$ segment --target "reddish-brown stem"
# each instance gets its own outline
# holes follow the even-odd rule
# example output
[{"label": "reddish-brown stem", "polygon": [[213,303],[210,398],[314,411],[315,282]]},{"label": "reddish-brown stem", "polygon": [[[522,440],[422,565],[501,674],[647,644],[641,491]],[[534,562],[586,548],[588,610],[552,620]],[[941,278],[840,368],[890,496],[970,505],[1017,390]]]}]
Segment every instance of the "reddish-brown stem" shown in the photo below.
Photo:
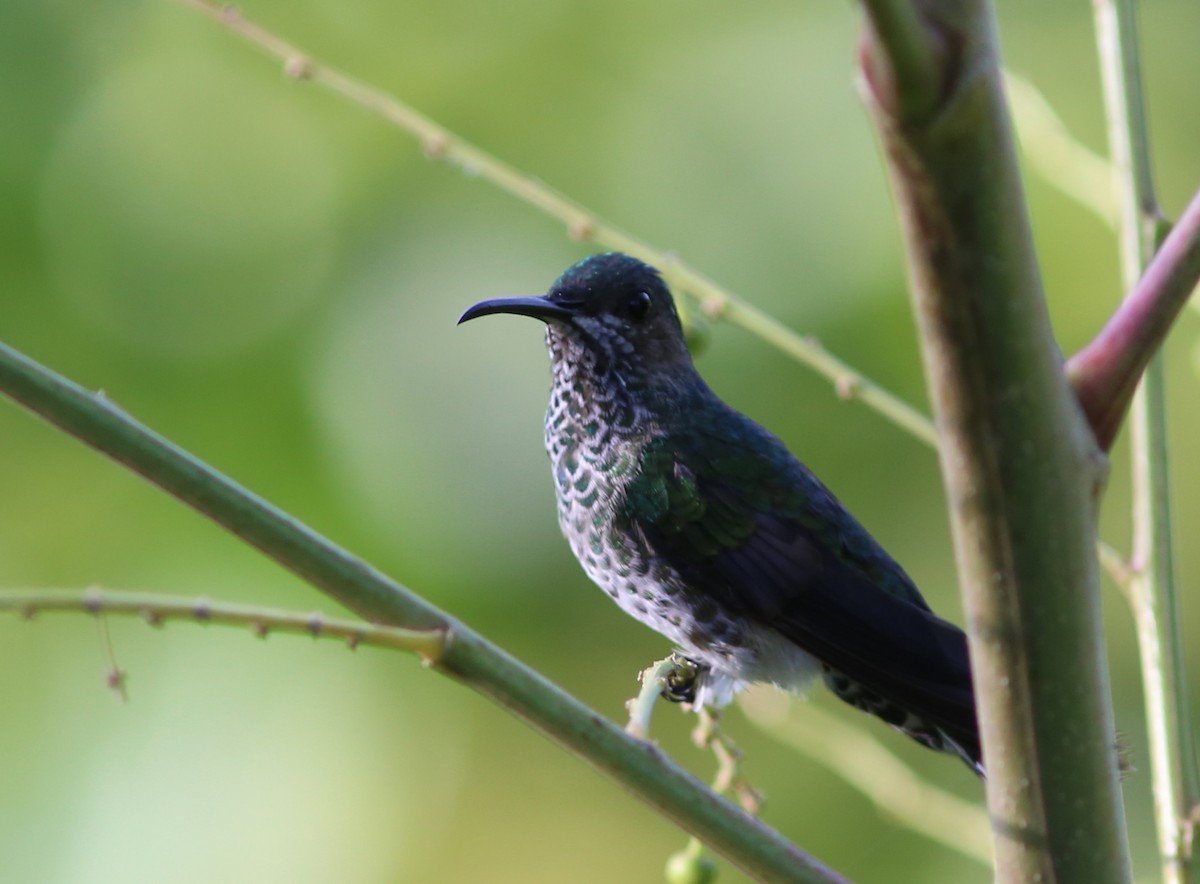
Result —
[{"label": "reddish-brown stem", "polygon": [[1143,372],[1200,279],[1200,194],[1198,190],[1142,277],[1097,336],[1068,362],[1066,371],[1100,448],[1108,451],[1122,423]]},{"label": "reddish-brown stem", "polygon": [[947,77],[947,56],[944,38],[932,20],[923,13],[922,4],[904,0],[863,0],[867,23],[859,48],[861,70],[877,99],[898,121],[923,120],[936,111]]}]

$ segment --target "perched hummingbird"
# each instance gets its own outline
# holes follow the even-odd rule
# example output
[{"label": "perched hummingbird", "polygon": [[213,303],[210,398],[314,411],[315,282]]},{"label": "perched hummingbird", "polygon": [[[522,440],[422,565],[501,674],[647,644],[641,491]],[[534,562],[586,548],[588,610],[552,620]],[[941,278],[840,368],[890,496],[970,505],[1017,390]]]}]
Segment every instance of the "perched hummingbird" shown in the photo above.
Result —
[{"label": "perched hummingbird", "polygon": [[746,683],[767,682],[787,690],[803,690],[818,674],[840,699],[877,717],[928,748],[957,754],[982,777],[983,769],[966,639],[961,630],[933,614],[907,574],[827,489],[775,436],[719,399],[695,370],[669,290],[655,268],[622,253],[606,253],[587,258],[564,271],[545,296],[484,300],[465,311],[459,323],[495,312],[530,316],[544,321],[553,377],[544,441],[552,463],[561,529],[585,571],[625,611],[668,638],[701,667],[695,702],[723,705]]}]

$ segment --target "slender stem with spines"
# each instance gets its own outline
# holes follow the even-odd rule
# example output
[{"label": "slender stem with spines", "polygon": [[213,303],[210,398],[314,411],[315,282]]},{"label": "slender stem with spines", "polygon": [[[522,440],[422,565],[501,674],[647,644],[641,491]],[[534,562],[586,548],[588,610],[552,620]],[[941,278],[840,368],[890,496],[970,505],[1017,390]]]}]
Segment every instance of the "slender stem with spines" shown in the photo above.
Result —
[{"label": "slender stem with spines", "polygon": [[158,593],[136,592],[118,592],[93,588],[81,590],[44,589],[0,590],[0,610],[11,610],[31,619],[49,612],[86,612],[99,616],[109,614],[138,616],[154,627],[171,620],[244,626],[260,637],[279,632],[343,640],[349,647],[374,646],[414,652],[429,664],[435,663],[446,646],[447,633],[439,629],[409,629],[371,624],[362,621],[331,618],[319,613],[304,614],[272,608],[199,598],[182,598]]},{"label": "slender stem with spines", "polygon": [[[844,779],[899,825],[926,837],[959,854],[988,865],[991,858],[990,826],[984,809],[924,781],[883,742],[813,704],[806,704],[803,714],[783,724],[762,713],[759,700],[749,699],[738,704],[750,721]],[[172,621],[241,628],[262,639],[277,633],[341,642],[351,649],[366,647],[414,653],[429,665],[439,657],[445,645],[446,634],[438,630],[410,630],[327,616],[319,612],[305,613],[215,599],[96,587],[84,588],[0,588],[0,612],[8,611],[30,621],[55,613],[138,618],[156,629]],[[665,685],[665,676],[679,664],[673,657],[656,662],[642,674],[642,690],[629,704],[630,718],[625,730],[638,739],[648,739],[650,715]]]},{"label": "slender stem with spines", "polygon": [[430,665],[498,703],[613,778],[638,797],[756,878],[782,881],[829,882],[844,880],[775,832],[716,795],[651,744],[636,739],[425,600],[138,423],[102,395],[90,393],[8,347],[0,343],[0,392],[170,493],[355,612],[379,624],[442,633],[441,646]]},{"label": "slender stem with spines", "polygon": [[[1130,597],[1136,622],[1150,744],[1151,772],[1163,880],[1169,884],[1186,884],[1195,878],[1190,842],[1200,799],[1200,772],[1197,768],[1195,737],[1191,729],[1180,626],[1181,621],[1174,566],[1173,534],[1169,489],[1163,357],[1160,353],[1151,360],[1133,402],[1131,444],[1134,492],[1134,530]],[[1147,268],[1160,242],[1162,216],[1154,190],[1136,25],[1134,0],[1095,0],[1094,9],[1112,157],[1118,176],[1120,219],[1118,230],[1124,287],[1130,291]]]}]

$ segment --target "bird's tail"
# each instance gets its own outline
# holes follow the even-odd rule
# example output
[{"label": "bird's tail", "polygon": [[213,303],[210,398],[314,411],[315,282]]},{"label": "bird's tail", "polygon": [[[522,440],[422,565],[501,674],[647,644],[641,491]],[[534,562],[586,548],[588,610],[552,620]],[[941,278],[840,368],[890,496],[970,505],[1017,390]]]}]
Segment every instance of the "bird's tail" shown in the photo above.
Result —
[{"label": "bird's tail", "polygon": [[972,752],[965,748],[943,731],[938,730],[942,741],[942,749],[958,756],[982,779],[986,779],[986,772],[979,752]]}]

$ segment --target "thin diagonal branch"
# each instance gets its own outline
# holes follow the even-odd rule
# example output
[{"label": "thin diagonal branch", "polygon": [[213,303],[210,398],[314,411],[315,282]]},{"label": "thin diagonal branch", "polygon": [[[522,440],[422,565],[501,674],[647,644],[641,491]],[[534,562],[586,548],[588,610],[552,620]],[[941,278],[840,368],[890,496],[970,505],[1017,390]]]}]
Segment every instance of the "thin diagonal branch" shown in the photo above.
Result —
[{"label": "thin diagonal branch", "polygon": [[1032,82],[1009,69],[1004,74],[1005,86],[1020,143],[1022,154],[1042,182],[1054,188],[1091,212],[1109,228],[1115,228],[1117,221],[1116,198],[1112,165],[1107,158],[1093,151],[1072,134],[1061,117]]},{"label": "thin diagonal branch", "polygon": [[814,703],[807,703],[794,715],[779,712],[780,701],[787,703],[787,698],[766,695],[762,692],[748,692],[739,698],[738,705],[755,725],[830,769],[871,801],[879,811],[903,826],[954,852],[990,867],[992,862],[992,828],[985,809],[935,786],[922,778],[879,741],[859,727],[852,726]]},{"label": "thin diagonal branch", "polygon": [[[986,814],[977,806],[926,782],[879,741],[810,703],[796,720],[778,721],[778,703],[788,698],[772,692],[770,705],[765,702],[766,690],[742,695],[738,704],[750,721],[814,759],[858,789],[897,824],[921,834],[955,852],[989,866],[991,855],[990,828]],[[92,587],[85,589],[0,589],[0,611],[9,611],[31,621],[49,613],[77,613],[136,617],[155,628],[172,621],[240,627],[262,639],[275,632],[343,642],[350,649],[371,647],[415,653],[428,664],[439,658],[445,645],[443,633],[437,630],[410,630],[330,617],[320,612],[304,613],[263,606],[233,603],[204,596],[193,597]],[[630,720],[625,730],[640,739],[648,739],[651,708],[666,685],[666,676],[679,664],[675,657],[659,661],[642,673],[642,689],[630,705]],[[695,861],[699,842],[693,842],[685,852]],[[736,778],[736,770],[723,776],[728,782]]]},{"label": "thin diagonal branch", "polygon": [[170,493],[360,615],[383,625],[443,632],[445,645],[433,666],[499,704],[621,783],[624,787],[754,877],[801,882],[826,882],[843,880],[769,828],[711,792],[652,745],[632,738],[619,728],[442,611],[142,425],[101,395],[90,393],[0,343],[0,392]]},{"label": "thin diagonal branch", "polygon": [[528,174],[500,160],[443,127],[391,95],[312,59],[302,50],[250,20],[233,7],[208,0],[181,0],[283,63],[286,74],[298,80],[312,82],[369,111],[416,138],[429,158],[446,162],[492,184],[543,213],[564,223],[570,237],[631,254],[660,268],[675,291],[694,297],[707,315],[740,325],[832,382],[840,397],[859,400],[904,430],[934,447],[937,433],[927,416],[825,350],[814,338],[801,336],[761,310],[738,298],[673,255],[655,249]]}]

